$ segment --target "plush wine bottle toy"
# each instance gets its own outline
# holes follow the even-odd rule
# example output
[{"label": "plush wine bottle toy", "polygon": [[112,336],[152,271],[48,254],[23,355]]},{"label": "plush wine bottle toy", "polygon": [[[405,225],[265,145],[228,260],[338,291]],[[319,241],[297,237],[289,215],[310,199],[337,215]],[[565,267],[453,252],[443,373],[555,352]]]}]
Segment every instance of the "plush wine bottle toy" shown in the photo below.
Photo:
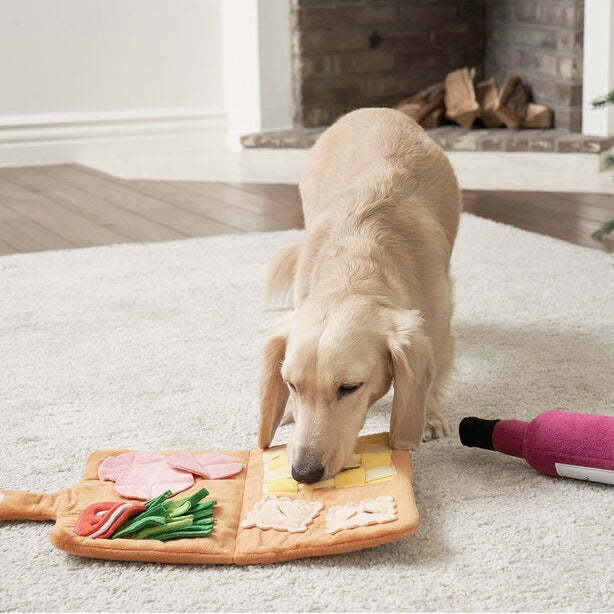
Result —
[{"label": "plush wine bottle toy", "polygon": [[530,422],[515,420],[488,420],[472,417],[462,418],[459,427],[460,442],[466,446],[483,448],[522,458],[538,471],[549,476],[564,477],[601,482],[607,484],[614,485],[614,417],[558,411],[547,411]]}]

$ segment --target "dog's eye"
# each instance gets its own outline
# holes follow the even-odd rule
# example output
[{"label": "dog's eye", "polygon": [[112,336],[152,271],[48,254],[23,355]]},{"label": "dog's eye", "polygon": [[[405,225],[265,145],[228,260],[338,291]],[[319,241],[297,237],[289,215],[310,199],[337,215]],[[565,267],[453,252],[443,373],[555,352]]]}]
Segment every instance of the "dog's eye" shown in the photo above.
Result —
[{"label": "dog's eye", "polygon": [[286,382],[288,386],[289,386],[292,391],[296,392],[296,388],[294,384],[290,382]]},{"label": "dog's eye", "polygon": [[363,383],[359,383],[357,384],[346,384],[339,386],[338,391],[338,395],[340,396],[344,396],[349,394],[355,391],[361,387]]}]

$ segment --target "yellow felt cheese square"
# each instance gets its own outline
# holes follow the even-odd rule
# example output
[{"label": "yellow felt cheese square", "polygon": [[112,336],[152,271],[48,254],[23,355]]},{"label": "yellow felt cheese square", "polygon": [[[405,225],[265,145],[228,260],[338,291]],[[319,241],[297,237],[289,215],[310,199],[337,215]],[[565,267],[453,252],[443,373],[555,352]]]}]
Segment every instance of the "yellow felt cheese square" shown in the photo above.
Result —
[{"label": "yellow felt cheese square", "polygon": [[291,468],[285,464],[273,470],[267,470],[265,473],[265,479],[267,482],[280,479],[287,478],[291,478]]},{"label": "yellow felt cheese square", "polygon": [[373,443],[368,443],[366,442],[361,444],[361,453],[389,453],[390,449],[387,445],[383,444]]},{"label": "yellow felt cheese square", "polygon": [[341,472],[334,476],[335,488],[342,488],[365,485],[365,469],[361,465],[361,467]]},{"label": "yellow felt cheese square", "polygon": [[362,453],[362,465],[366,468],[389,466],[392,464],[390,452],[379,452],[377,453]]},{"label": "yellow felt cheese square", "polygon": [[269,460],[267,464],[269,471],[273,471],[287,464],[287,458],[285,454],[281,454],[281,455],[274,457]]},{"label": "yellow felt cheese square", "polygon": [[365,473],[365,480],[367,484],[376,483],[381,481],[385,481],[393,478],[396,474],[396,470],[393,465],[388,467],[376,467],[367,469]]},{"label": "yellow felt cheese square", "polygon": [[361,455],[355,453],[350,455],[350,456],[345,462],[343,466],[343,469],[357,468],[361,465]]},{"label": "yellow felt cheese square", "polygon": [[388,481],[393,479],[393,476],[387,476],[389,477],[384,477],[377,479],[369,481],[368,483],[371,484],[379,483]]},{"label": "yellow felt cheese square", "polygon": [[285,452],[285,446],[275,446],[275,447],[263,450],[262,453],[262,459],[264,464],[267,464],[271,460],[280,456]]},{"label": "yellow felt cheese square", "polygon": [[360,442],[382,444],[389,446],[388,433],[378,433],[376,434],[367,435],[360,437]]},{"label": "yellow felt cheese square", "polygon": [[294,479],[290,478],[281,479],[273,480],[267,483],[267,491],[269,494],[290,493],[298,493],[298,483]]},{"label": "yellow felt cheese square", "polygon": [[334,479],[330,478],[325,480],[321,480],[312,484],[305,484],[303,483],[299,484],[299,490],[309,492],[322,488],[335,488],[335,483]]}]

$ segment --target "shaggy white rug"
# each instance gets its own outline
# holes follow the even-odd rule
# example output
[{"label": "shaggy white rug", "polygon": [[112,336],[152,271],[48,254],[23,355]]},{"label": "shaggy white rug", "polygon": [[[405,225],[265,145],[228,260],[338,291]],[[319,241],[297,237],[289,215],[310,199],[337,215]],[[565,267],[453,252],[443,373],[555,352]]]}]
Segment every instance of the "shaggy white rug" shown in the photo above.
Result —
[{"label": "shaggy white rug", "polygon": [[[0,527],[0,610],[222,611],[371,610],[613,610],[613,487],[541,476],[519,460],[460,446],[456,429],[461,416],[530,418],[549,408],[612,413],[614,404],[612,311],[614,284],[611,256],[465,215],[454,257],[459,370],[446,408],[454,434],[450,438],[425,444],[414,457],[414,487],[422,521],[417,534],[400,542],[346,555],[251,567],[179,566],[95,561],[71,556],[49,546],[49,523],[8,523]],[[263,282],[272,253],[299,233],[280,232],[0,257],[0,486],[52,492],[77,481],[89,452],[100,447],[164,448],[251,448],[256,442],[259,353],[275,313],[263,311]],[[390,397],[375,406],[364,431],[386,428]]]}]

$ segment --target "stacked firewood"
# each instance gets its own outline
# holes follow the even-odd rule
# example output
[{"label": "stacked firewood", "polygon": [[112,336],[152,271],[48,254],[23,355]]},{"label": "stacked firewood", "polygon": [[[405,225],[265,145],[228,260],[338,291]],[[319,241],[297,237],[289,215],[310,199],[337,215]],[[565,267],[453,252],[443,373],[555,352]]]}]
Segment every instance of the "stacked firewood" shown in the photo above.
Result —
[{"label": "stacked firewood", "polygon": [[553,112],[549,107],[531,102],[530,88],[518,76],[511,76],[499,89],[494,78],[479,82],[474,85],[475,69],[462,68],[447,74],[444,82],[437,83],[398,103],[395,108],[407,114],[425,128],[432,128],[443,124],[446,118],[468,129],[479,119],[486,128],[494,128],[504,126],[510,128],[551,128],[553,124]]}]

